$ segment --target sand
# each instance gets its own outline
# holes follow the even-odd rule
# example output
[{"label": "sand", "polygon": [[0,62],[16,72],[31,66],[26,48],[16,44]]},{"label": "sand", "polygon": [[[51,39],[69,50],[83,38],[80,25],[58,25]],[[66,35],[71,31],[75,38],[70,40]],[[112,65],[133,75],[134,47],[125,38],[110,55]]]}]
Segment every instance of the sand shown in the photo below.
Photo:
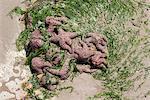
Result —
[{"label": "sand", "polygon": [[[21,83],[23,79],[27,78],[30,72],[28,68],[23,65],[24,58],[25,56],[25,52],[23,51],[19,52],[16,50],[15,41],[19,34],[21,30],[20,30],[18,22],[18,19],[15,17],[12,19],[8,16],[7,15],[14,7],[20,4],[19,0],[0,0],[0,94],[1,100],[8,100],[13,99],[11,100],[20,99],[24,94],[24,93],[21,88]],[[20,64],[15,64],[18,62]]]},{"label": "sand", "polygon": [[14,2],[13,2],[14,0],[2,0],[0,2],[0,56],[1,54],[0,59],[0,63],[7,63],[5,62],[6,60],[6,52],[8,52],[8,49],[15,49],[15,45],[14,47],[16,37],[17,37],[18,32],[19,34],[18,28],[16,23],[16,19],[13,19],[13,20],[8,16],[7,15],[11,9],[12,9],[17,5],[19,4],[19,0],[15,0],[16,1]]}]

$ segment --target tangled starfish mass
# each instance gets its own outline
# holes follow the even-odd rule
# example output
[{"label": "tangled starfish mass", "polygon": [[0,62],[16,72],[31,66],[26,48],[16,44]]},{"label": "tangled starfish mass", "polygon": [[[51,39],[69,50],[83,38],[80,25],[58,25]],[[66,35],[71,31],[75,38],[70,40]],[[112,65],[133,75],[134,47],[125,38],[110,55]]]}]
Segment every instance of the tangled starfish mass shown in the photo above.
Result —
[{"label": "tangled starfish mass", "polygon": [[[48,16],[45,21],[47,27],[47,31],[49,35],[48,41],[50,45],[55,45],[56,47],[55,49],[49,48],[46,52],[32,58],[31,63],[31,69],[32,73],[34,73],[38,76],[39,76],[40,85],[45,88],[49,90],[53,90],[57,88],[57,86],[61,80],[66,80],[70,75],[71,67],[70,69],[70,64],[71,60],[75,60],[76,66],[76,68],[79,73],[84,73],[82,72],[88,73],[92,73],[100,69],[104,66],[107,67],[107,61],[106,63],[107,53],[107,41],[106,37],[98,33],[88,33],[84,39],[81,39],[81,36],[74,32],[68,32],[61,28],[56,27],[59,26],[64,23],[67,19],[66,17],[58,17]],[[39,29],[35,29],[31,34],[30,40],[27,46],[26,50],[27,52],[27,56],[29,56],[31,51],[35,51],[42,47],[44,44],[42,33]],[[47,72],[51,77],[49,81],[47,81],[46,74]],[[63,53],[61,52],[64,51]]]}]

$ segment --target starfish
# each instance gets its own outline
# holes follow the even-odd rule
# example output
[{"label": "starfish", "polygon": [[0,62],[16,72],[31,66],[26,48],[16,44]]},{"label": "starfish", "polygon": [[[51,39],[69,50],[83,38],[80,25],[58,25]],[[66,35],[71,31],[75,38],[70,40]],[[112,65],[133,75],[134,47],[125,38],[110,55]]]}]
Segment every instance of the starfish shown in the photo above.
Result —
[{"label": "starfish", "polygon": [[61,28],[58,32],[58,35],[57,33],[53,33],[51,39],[50,37],[50,42],[52,42],[58,44],[59,44],[60,47],[65,50],[68,50],[70,54],[72,51],[71,47],[72,41],[72,39],[76,37],[78,35],[76,33],[72,32],[66,32],[62,29]]},{"label": "starfish", "polygon": [[95,51],[90,50],[86,43],[82,42],[84,41],[78,40],[77,41],[76,40],[72,46],[73,51],[73,55],[77,60],[81,61],[85,61],[89,59],[93,54],[94,56]]},{"label": "starfish", "polygon": [[106,51],[107,41],[105,37],[97,33],[90,33],[86,36],[88,37],[84,39],[84,41],[89,47],[91,43],[94,44],[98,51],[102,51],[100,52],[105,53]]}]

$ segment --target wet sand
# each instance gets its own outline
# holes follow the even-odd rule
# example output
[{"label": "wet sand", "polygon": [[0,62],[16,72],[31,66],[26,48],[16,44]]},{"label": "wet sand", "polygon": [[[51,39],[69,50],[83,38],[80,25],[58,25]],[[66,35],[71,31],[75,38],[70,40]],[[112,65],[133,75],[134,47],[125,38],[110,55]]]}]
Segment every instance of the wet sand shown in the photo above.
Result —
[{"label": "wet sand", "polygon": [[15,49],[15,39],[17,38],[19,31],[18,27],[16,23],[16,18],[13,19],[13,20],[8,16],[7,15],[9,12],[10,11],[16,6],[19,5],[19,0],[15,0],[15,3],[14,0],[0,0],[0,63],[8,63],[4,61],[6,61],[6,53],[7,53],[9,49]]},{"label": "wet sand", "polygon": [[[24,51],[18,52],[16,49],[15,42],[20,32],[21,31],[19,25],[18,20],[15,16],[12,20],[8,15],[8,13],[16,6],[20,5],[20,0],[0,0],[0,94],[1,100],[13,100],[20,99],[24,93],[21,88],[21,81],[26,78],[28,77],[26,76],[30,75],[29,72],[30,72],[28,68],[23,65],[23,58],[25,57],[25,53]],[[18,58],[19,64],[15,66],[13,65],[17,62],[16,58]]]}]

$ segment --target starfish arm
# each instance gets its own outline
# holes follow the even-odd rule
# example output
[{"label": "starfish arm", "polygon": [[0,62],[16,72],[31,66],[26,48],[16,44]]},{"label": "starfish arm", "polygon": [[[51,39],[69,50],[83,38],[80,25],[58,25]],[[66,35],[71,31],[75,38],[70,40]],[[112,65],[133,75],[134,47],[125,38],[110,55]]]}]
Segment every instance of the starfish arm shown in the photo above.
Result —
[{"label": "starfish arm", "polygon": [[52,64],[50,62],[46,61],[45,63],[44,61],[44,66],[52,67]]},{"label": "starfish arm", "polygon": [[104,49],[107,47],[100,45],[102,44],[96,44],[96,46],[97,50],[103,52],[101,53],[105,53],[106,50]]},{"label": "starfish arm", "polygon": [[86,37],[83,41],[87,44],[92,43],[93,42],[93,38],[91,37],[87,38]]},{"label": "starfish arm", "polygon": [[58,36],[53,36],[50,38],[50,42],[52,42],[57,43],[59,40]]},{"label": "starfish arm", "polygon": [[60,21],[66,21],[67,19],[68,18],[61,16],[63,17],[56,17],[53,19]]},{"label": "starfish arm", "polygon": [[87,51],[88,47],[87,44],[85,42],[81,41],[80,42],[81,46],[82,44],[83,49],[86,49]]},{"label": "starfish arm", "polygon": [[52,69],[47,69],[48,72],[54,75],[60,75],[60,70]]},{"label": "starfish arm", "polygon": [[97,54],[100,58],[104,58],[108,56],[104,53],[98,52],[94,53]]},{"label": "starfish arm", "polygon": [[63,41],[59,41],[59,43],[62,49],[67,50],[71,53],[71,51],[72,51],[70,46],[65,43],[67,42]]},{"label": "starfish arm", "polygon": [[70,39],[66,39],[65,43],[66,41],[66,44],[71,45],[72,44],[72,40]]},{"label": "starfish arm", "polygon": [[67,33],[70,38],[74,38],[78,36],[75,32],[67,32]]}]

